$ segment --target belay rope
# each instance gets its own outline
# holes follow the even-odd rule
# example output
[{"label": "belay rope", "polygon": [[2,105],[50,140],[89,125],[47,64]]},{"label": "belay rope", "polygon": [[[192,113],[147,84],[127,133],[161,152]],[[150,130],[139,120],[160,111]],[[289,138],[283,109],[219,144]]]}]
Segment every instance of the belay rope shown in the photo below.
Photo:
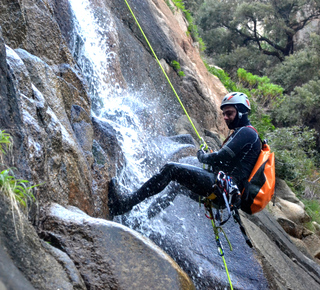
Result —
[{"label": "belay rope", "polygon": [[217,226],[214,220],[215,220],[215,218],[213,214],[211,201],[208,198],[205,202],[205,207],[209,214],[209,216],[206,215],[211,221],[213,227],[215,238],[216,243],[218,251],[219,256],[222,258],[226,272],[231,289],[232,290],[233,290],[233,288],[231,280],[226,262],[224,254],[224,250],[219,236],[219,231],[222,232],[226,239],[229,245],[231,252],[232,250],[232,246],[224,231],[221,226]]},{"label": "belay rope", "polygon": [[201,137],[196,128],[190,117],[181,100],[173,86],[163,67],[160,62],[149,41],[139,23],[127,0],[124,0],[136,23],[141,32],[151,51],[161,69],[164,75],[173,91],[189,121],[201,143],[204,144],[205,144],[205,148],[207,151],[208,147],[205,143],[203,138]]},{"label": "belay rope", "polygon": [[[231,289],[233,288],[230,276],[228,270],[224,255],[224,251],[219,237],[219,232],[223,233],[228,243],[231,251],[232,249],[231,244],[221,226],[225,222],[228,220],[231,215],[230,206],[229,208],[229,203],[226,198],[226,195],[224,195],[224,199],[226,206],[228,210],[228,219],[223,222],[219,221],[219,225],[217,226],[214,220],[220,217],[213,215],[212,207],[212,203],[210,199],[205,198],[204,204],[206,209],[209,214],[209,216],[206,215],[211,221],[213,227],[214,233],[219,255],[222,257],[224,265],[227,275],[228,279]],[[189,121],[200,141],[201,146],[199,147],[203,150],[208,151],[209,148],[202,137],[201,137],[191,119],[181,100],[173,86],[163,67],[160,62],[149,41],[139,23],[127,0],[124,0],[127,6],[143,36],[151,51],[162,71],[169,84],[173,91],[181,106]],[[217,215],[219,215],[218,212],[217,210]],[[239,219],[240,222],[240,216]]]}]

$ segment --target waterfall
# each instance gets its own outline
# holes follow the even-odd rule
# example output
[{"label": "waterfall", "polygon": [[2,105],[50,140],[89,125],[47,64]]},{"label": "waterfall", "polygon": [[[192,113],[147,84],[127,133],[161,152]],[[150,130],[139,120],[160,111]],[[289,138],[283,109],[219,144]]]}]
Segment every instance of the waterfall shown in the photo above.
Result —
[{"label": "waterfall", "polygon": [[147,137],[143,132],[141,124],[134,111],[143,109],[145,105],[139,101],[138,97],[130,95],[126,90],[122,88],[115,78],[113,73],[109,73],[113,64],[117,57],[115,52],[111,51],[107,43],[106,36],[111,33],[116,33],[114,24],[111,17],[105,20],[104,27],[100,26],[98,19],[94,16],[93,11],[90,6],[91,4],[89,0],[69,0],[76,18],[76,34],[82,43],[82,47],[77,60],[86,78],[89,85],[90,93],[93,103],[93,115],[98,118],[108,122],[117,131],[119,140],[126,159],[126,169],[121,172],[122,176],[119,178],[127,189],[132,189],[129,185],[143,179],[145,175],[145,170],[142,159],[138,157],[142,143],[146,142]]},{"label": "waterfall", "polygon": [[[159,137],[160,133],[154,131],[154,127],[147,128],[141,124],[141,112],[149,112],[149,117],[155,109],[152,102],[145,103],[141,101],[147,92],[140,91],[133,93],[129,93],[123,84],[120,84],[116,78],[113,70],[113,66],[117,65],[118,57],[115,51],[110,50],[111,45],[108,45],[108,37],[113,35],[112,39],[115,40],[117,32],[110,11],[100,3],[94,5],[102,5],[104,15],[99,15],[99,20],[96,14],[96,9],[94,14],[89,0],[69,0],[76,19],[75,24],[76,30],[75,37],[78,38],[74,41],[82,45],[74,45],[74,55],[86,78],[89,85],[91,97],[93,102],[93,110],[92,114],[96,117],[109,123],[117,132],[117,136],[125,158],[125,166],[119,173],[118,179],[121,186],[124,191],[131,192],[136,189],[154,173],[172,153],[186,146],[169,140],[168,138],[163,138]],[[137,211],[132,211],[136,219],[138,214],[143,218],[147,218],[144,210],[148,207],[147,203],[143,203]]]}]

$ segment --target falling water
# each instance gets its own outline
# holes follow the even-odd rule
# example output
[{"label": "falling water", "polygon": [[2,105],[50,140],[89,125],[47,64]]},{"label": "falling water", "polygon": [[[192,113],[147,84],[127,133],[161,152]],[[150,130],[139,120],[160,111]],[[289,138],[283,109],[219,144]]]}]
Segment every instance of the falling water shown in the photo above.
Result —
[{"label": "falling water", "polygon": [[[150,131],[142,125],[138,115],[145,111],[151,112],[155,109],[152,103],[146,104],[142,102],[144,92],[129,93],[124,86],[118,83],[112,68],[119,59],[115,51],[111,51],[108,42],[108,36],[117,34],[114,23],[110,14],[105,8],[106,16],[100,15],[100,22],[90,8],[90,0],[70,0],[71,5],[76,18],[76,30],[77,41],[81,43],[81,52],[75,50],[77,61],[81,68],[89,84],[90,91],[93,101],[93,115],[100,119],[110,123],[117,132],[117,137],[125,157],[125,166],[118,175],[118,179],[123,190],[129,192],[134,190],[152,175],[174,151],[185,146],[174,142],[164,138],[154,137],[159,135],[151,129]],[[147,207],[147,203],[143,203],[133,215],[143,215],[143,209]],[[162,164],[157,162],[157,160],[161,160]],[[156,157],[154,152],[158,152]]]},{"label": "falling water", "polygon": [[[70,0],[71,5],[77,21],[76,27],[77,35],[82,43],[82,50],[79,54],[78,62],[81,67],[89,85],[91,95],[94,109],[92,114],[98,118],[111,124],[113,128],[117,131],[119,140],[126,159],[126,170],[122,171],[120,180],[128,186],[128,184],[133,184],[137,181],[143,179],[145,174],[141,159],[138,158],[140,149],[140,143],[145,141],[147,137],[143,133],[139,120],[134,111],[136,109],[142,109],[145,105],[140,102],[138,98],[127,93],[116,80],[114,73],[109,71],[113,64],[117,59],[116,53],[107,46],[108,36],[112,33],[116,33],[115,26],[111,17],[104,17],[104,27],[100,26],[98,19],[94,16],[88,0]],[[135,173],[129,179],[129,173]]]}]

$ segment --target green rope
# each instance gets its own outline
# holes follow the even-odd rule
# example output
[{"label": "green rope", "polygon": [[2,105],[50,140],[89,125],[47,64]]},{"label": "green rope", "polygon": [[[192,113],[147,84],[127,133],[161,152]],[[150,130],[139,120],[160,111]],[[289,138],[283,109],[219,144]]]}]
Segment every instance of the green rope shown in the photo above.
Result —
[{"label": "green rope", "polygon": [[208,147],[198,132],[187,111],[184,106],[181,100],[173,86],[163,67],[160,62],[149,41],[139,23],[135,15],[127,1],[128,0],[124,0],[134,19],[141,32],[147,43],[154,56],[158,63],[163,73],[172,89],[180,104],[188,119],[200,141],[205,145],[205,149],[209,148]]},{"label": "green rope", "polygon": [[[224,265],[228,279],[230,286],[231,290],[233,290],[233,287],[231,279],[229,273],[227,265],[225,260],[224,253],[219,236],[219,229],[223,231],[221,227],[217,227],[214,221],[214,216],[212,211],[212,207],[210,207],[209,212],[213,228],[215,236],[216,241],[218,246],[219,255],[222,257]],[[227,238],[224,232],[223,233],[227,240],[231,251],[232,251],[232,247],[230,242]]]}]

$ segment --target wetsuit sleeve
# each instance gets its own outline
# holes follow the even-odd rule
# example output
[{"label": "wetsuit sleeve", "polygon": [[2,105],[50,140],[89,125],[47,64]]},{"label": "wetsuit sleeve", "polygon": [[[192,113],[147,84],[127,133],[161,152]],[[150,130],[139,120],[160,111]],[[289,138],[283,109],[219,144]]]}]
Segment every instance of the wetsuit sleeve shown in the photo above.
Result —
[{"label": "wetsuit sleeve", "polygon": [[227,161],[232,159],[232,155],[226,150],[225,146],[218,151],[211,153],[209,153],[207,154],[200,150],[199,151],[197,156],[200,163],[208,164],[214,167],[216,167],[222,164],[223,163],[227,163],[229,162]]},{"label": "wetsuit sleeve", "polygon": [[241,152],[246,145],[255,143],[259,139],[257,134],[252,128],[243,127],[238,130],[228,141],[220,150],[212,153],[204,154],[198,154],[198,158],[201,163],[209,164],[214,167],[218,167],[219,168],[222,164],[225,165],[232,163],[233,159]]}]

